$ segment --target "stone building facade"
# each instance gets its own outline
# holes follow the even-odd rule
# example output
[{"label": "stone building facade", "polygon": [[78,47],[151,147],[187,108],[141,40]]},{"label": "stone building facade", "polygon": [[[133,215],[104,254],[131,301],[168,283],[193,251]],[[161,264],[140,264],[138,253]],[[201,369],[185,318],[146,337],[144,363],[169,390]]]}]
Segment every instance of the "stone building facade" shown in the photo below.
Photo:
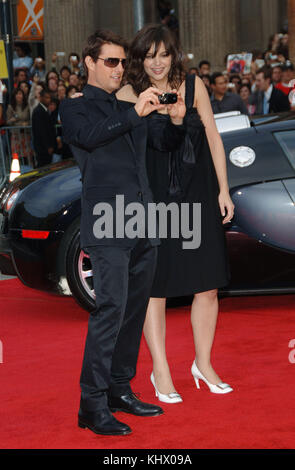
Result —
[{"label": "stone building facade", "polygon": [[[173,0],[173,4],[179,21],[180,38],[184,51],[194,55],[193,64],[204,58],[209,59],[214,70],[224,68],[224,58],[226,54],[255,49],[265,50],[268,43],[269,36],[286,26],[286,0]],[[48,61],[54,51],[64,51],[67,55],[71,52],[81,52],[85,38],[97,28],[109,28],[131,40],[134,33],[134,19],[133,14],[134,0],[44,0],[44,30],[45,53]],[[142,0],[144,4],[144,12],[145,22],[159,21],[157,6],[156,0]]]}]

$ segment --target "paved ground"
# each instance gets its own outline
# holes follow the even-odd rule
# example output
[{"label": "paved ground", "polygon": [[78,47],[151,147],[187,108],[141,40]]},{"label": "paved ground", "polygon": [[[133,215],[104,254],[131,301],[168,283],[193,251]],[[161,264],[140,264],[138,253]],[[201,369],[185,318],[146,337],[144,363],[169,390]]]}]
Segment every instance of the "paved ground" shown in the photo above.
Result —
[{"label": "paved ground", "polygon": [[13,276],[9,276],[3,275],[1,272],[0,274],[0,281],[3,280],[7,279],[11,279],[15,277]]}]

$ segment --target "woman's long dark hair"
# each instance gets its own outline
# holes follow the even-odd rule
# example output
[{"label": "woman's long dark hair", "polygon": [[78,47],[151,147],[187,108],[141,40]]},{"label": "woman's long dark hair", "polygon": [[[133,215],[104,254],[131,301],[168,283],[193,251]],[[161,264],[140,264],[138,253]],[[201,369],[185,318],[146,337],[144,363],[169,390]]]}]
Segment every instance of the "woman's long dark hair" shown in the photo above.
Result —
[{"label": "woman's long dark hair", "polygon": [[147,54],[152,45],[155,45],[154,56],[156,55],[160,45],[163,42],[168,53],[172,55],[171,68],[168,75],[168,82],[173,89],[178,89],[185,77],[185,69],[183,61],[183,55],[179,45],[177,37],[164,25],[154,24],[150,24],[141,29],[136,35],[131,44],[128,55],[123,81],[132,85],[135,92],[138,95],[152,85],[149,77],[145,72],[143,64]]},{"label": "woman's long dark hair", "polygon": [[15,112],[17,106],[16,97],[17,93],[21,92],[23,97],[23,101],[21,106],[23,111],[26,107],[27,105],[27,99],[22,89],[18,88],[17,88],[13,90],[10,102],[11,105]]}]

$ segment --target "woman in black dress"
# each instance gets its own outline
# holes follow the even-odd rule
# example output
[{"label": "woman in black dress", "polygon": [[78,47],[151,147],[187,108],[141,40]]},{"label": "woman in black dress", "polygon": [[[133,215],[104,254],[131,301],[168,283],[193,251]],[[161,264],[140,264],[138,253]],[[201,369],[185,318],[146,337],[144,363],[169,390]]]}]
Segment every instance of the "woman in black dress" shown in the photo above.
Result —
[{"label": "woman in black dress", "polygon": [[[204,84],[198,76],[186,75],[181,60],[182,55],[174,36],[164,25],[148,25],[138,32],[131,45],[126,68],[126,84],[117,94],[117,99],[135,103],[139,94],[150,86],[156,87],[162,92],[171,92],[174,88],[181,95],[186,106],[184,121],[186,136],[180,149],[170,152],[157,148],[157,142],[150,142],[147,152],[147,170],[155,202],[195,203],[201,203],[201,242],[199,247],[194,249],[183,249],[183,237],[162,239],[158,252],[158,263],[144,327],[144,334],[152,356],[153,368],[151,379],[159,400],[169,403],[176,403],[182,401],[173,384],[166,355],[165,344],[166,324],[165,320],[166,298],[194,294],[191,312],[191,319],[194,338],[196,355],[191,372],[199,389],[199,379],[205,381],[212,393],[227,393],[233,390],[229,385],[223,382],[212,367],[210,358],[218,313],[218,288],[227,285],[230,278],[224,229],[224,225],[232,220],[234,207],[230,197],[227,179],[225,154],[222,141],[217,130],[208,94]],[[148,125],[165,126],[166,120],[170,118],[167,110],[150,114]]]}]

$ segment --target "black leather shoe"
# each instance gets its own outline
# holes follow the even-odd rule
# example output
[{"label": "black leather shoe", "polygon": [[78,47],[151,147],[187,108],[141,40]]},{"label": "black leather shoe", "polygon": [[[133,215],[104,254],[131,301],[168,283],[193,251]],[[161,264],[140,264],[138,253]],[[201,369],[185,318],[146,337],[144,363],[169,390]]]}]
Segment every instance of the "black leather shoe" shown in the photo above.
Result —
[{"label": "black leather shoe", "polygon": [[137,398],[135,394],[131,393],[130,394],[122,395],[118,397],[110,396],[108,398],[108,403],[109,407],[112,412],[120,411],[132,414],[139,416],[155,416],[163,414],[163,410],[158,406],[151,404],[145,403],[141,401]]},{"label": "black leather shoe", "polygon": [[80,409],[78,415],[78,426],[82,428],[87,428],[97,434],[108,435],[126,435],[132,432],[129,426],[119,421],[113,416],[108,408],[107,408],[93,412],[85,411]]}]

